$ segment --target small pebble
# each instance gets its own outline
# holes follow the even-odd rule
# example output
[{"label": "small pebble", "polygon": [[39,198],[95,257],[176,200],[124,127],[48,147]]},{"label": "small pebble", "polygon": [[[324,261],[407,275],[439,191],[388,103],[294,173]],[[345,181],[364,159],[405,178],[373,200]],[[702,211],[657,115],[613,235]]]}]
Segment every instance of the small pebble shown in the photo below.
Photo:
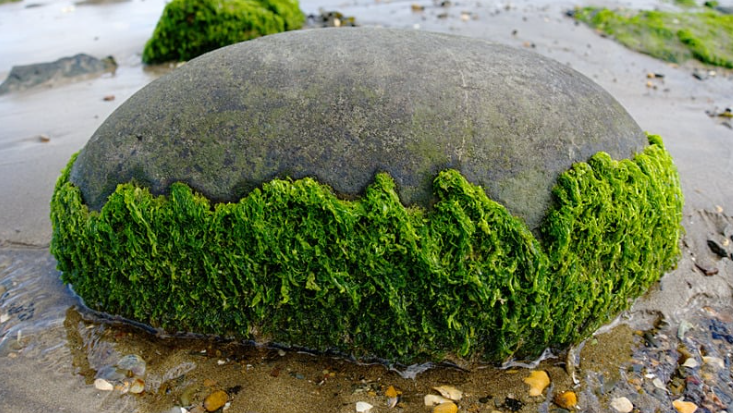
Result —
[{"label": "small pebble", "polygon": [[143,358],[138,355],[131,354],[123,357],[118,361],[117,366],[119,369],[126,370],[130,371],[135,377],[144,377],[146,370],[146,363]]},{"label": "small pebble", "polygon": [[394,386],[390,385],[385,392],[385,396],[388,397],[396,397],[402,392],[397,391]]},{"label": "small pebble", "polygon": [[451,400],[456,401],[460,401],[462,397],[463,393],[462,391],[458,389],[453,386],[446,385],[438,386],[432,388],[437,391],[444,397]]},{"label": "small pebble", "polygon": [[110,391],[114,390],[114,386],[108,381],[104,379],[98,378],[94,380],[94,384],[95,388],[102,391]]},{"label": "small pebble", "polygon": [[425,406],[435,406],[444,403],[446,403],[452,401],[448,399],[441,396],[430,394],[424,396],[424,402]]},{"label": "small pebble", "polygon": [[114,95],[108,95],[104,96],[103,100],[106,101],[112,101],[116,98],[115,97]]},{"label": "small pebble", "polygon": [[633,410],[634,406],[633,405],[628,398],[624,397],[614,398],[611,402],[611,407],[615,410],[620,413],[629,413]]},{"label": "small pebble", "polygon": [[681,340],[683,340],[687,331],[695,327],[692,324],[686,320],[682,320],[679,325],[677,333],[677,337]]},{"label": "small pebble", "polygon": [[657,388],[662,390],[666,390],[666,387],[662,380],[657,377],[652,380],[652,384]]},{"label": "small pebble", "polygon": [[719,273],[719,269],[716,267],[712,265],[704,265],[696,262],[695,265],[703,274],[707,276],[711,276],[715,275]]},{"label": "small pebble", "polygon": [[724,258],[728,257],[728,254],[726,250],[715,241],[711,239],[707,240],[707,244],[710,250],[717,255],[722,258]]},{"label": "small pebble", "polygon": [[227,393],[221,390],[219,390],[206,397],[203,403],[203,407],[209,412],[213,412],[224,406],[228,400],[228,396]]},{"label": "small pebble", "polygon": [[438,405],[433,408],[432,413],[457,413],[458,409],[457,405],[455,403],[451,402],[445,402],[447,403],[442,403]]},{"label": "small pebble", "polygon": [[371,411],[373,407],[372,405],[366,402],[361,401],[356,403],[356,412],[359,413],[367,413]]},{"label": "small pebble", "polygon": [[725,367],[724,361],[722,359],[715,357],[702,357],[704,365],[705,364],[710,365],[716,368],[720,369],[724,369]]},{"label": "small pebble", "polygon": [[684,367],[691,368],[695,368],[699,366],[699,363],[693,358],[689,358],[685,360],[685,362],[681,365]]},{"label": "small pebble", "polygon": [[539,371],[535,370],[530,372],[530,375],[523,380],[524,383],[530,386],[529,395],[534,397],[541,396],[545,388],[550,385],[550,380],[549,376],[546,371],[541,370]]},{"label": "small pebble", "polygon": [[111,382],[119,382],[123,380],[127,377],[127,370],[118,368],[115,366],[105,366],[98,370],[94,378],[105,380]]},{"label": "small pebble", "polygon": [[571,391],[563,391],[565,392],[558,393],[555,397],[553,401],[559,406],[565,409],[573,409],[577,404],[577,396],[575,392]]},{"label": "small pebble", "polygon": [[49,136],[44,134],[42,134],[38,136],[39,141],[43,143],[47,143],[51,140]]},{"label": "small pebble", "polygon": [[138,379],[133,380],[129,388],[129,392],[135,394],[139,394],[143,392],[145,387],[145,383],[142,379],[136,378]]},{"label": "small pebble", "polygon": [[678,413],[693,413],[697,410],[698,406],[694,403],[680,400],[676,400],[672,402],[675,409],[676,409]]},{"label": "small pebble", "polygon": [[126,381],[114,385],[114,390],[118,391],[124,394],[129,392],[131,383],[130,382],[126,380]]},{"label": "small pebble", "polygon": [[384,394],[388,399],[388,400],[387,404],[389,408],[394,408],[400,400],[400,396],[402,392],[394,388],[394,386],[390,385],[387,389]]}]

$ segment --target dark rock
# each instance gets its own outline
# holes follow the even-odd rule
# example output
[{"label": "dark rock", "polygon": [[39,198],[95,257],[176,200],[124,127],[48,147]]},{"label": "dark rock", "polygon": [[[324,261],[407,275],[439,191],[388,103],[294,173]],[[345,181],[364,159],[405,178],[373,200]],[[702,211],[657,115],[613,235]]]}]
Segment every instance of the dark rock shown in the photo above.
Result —
[{"label": "dark rock", "polygon": [[718,274],[719,271],[718,268],[713,265],[709,263],[697,263],[696,261],[695,265],[704,275],[708,276],[712,276]]},{"label": "dark rock", "polygon": [[0,86],[0,95],[10,92],[27,89],[44,83],[65,78],[71,78],[108,72],[112,72],[116,69],[117,65],[113,57],[110,56],[101,60],[85,54],[78,54],[72,57],[65,57],[53,62],[17,66],[13,66],[8,77]]},{"label": "dark rock", "polygon": [[725,248],[724,248],[714,240],[708,239],[707,244],[711,251],[717,255],[722,258],[726,258],[729,255]]},{"label": "dark rock", "polygon": [[521,401],[513,398],[507,397],[504,402],[502,406],[506,409],[511,412],[517,412],[521,410],[525,404]]},{"label": "dark rock", "polygon": [[595,83],[566,66],[535,54],[480,40],[433,33],[372,28],[351,28],[288,32],[234,45],[203,56],[145,87],[116,110],[95,133],[72,168],[71,181],[81,189],[85,202],[98,211],[119,183],[137,180],[156,194],[165,194],[171,183],[181,180],[216,202],[235,201],[265,181],[278,177],[314,177],[347,199],[359,196],[378,171],[388,172],[396,181],[403,203],[429,207],[433,201],[431,183],[440,170],[456,168],[471,182],[482,186],[490,197],[537,229],[551,200],[551,189],[558,175],[576,162],[585,161],[601,150],[618,159],[627,158],[646,147],[646,136],[617,101]]}]

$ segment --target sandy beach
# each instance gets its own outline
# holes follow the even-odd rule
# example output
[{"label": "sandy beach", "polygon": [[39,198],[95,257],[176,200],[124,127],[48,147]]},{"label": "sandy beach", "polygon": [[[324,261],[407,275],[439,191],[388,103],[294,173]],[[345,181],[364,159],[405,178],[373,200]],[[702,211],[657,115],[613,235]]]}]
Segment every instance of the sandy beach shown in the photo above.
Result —
[{"label": "sandy beach", "polygon": [[[309,0],[300,4],[306,15],[335,10],[356,18],[357,24],[442,32],[475,37],[530,50],[564,63],[597,82],[619,101],[644,130],[662,136],[677,165],[685,197],[683,254],[677,269],[669,273],[630,309],[575,353],[546,360],[533,368],[548,370],[553,383],[542,397],[529,397],[523,380],[530,370],[521,367],[472,369],[432,368],[413,377],[381,365],[362,365],[340,358],[228,343],[206,338],[157,337],[145,329],[102,318],[79,308],[79,300],[60,281],[47,247],[51,238],[49,202],[57,176],[72,154],[80,150],[102,121],[133,93],[172,68],[143,66],[139,56],[165,4],[163,0],[108,1],[75,3],[61,0],[22,1],[0,5],[0,82],[9,74],[12,66],[50,61],[83,52],[101,58],[112,54],[119,65],[115,73],[38,87],[0,96],[0,260],[0,411],[37,412],[49,410],[83,412],[180,412],[186,401],[195,406],[217,389],[226,390],[231,404],[227,412],[355,412],[355,402],[369,402],[378,411],[427,412],[422,399],[437,384],[452,384],[465,392],[459,411],[484,412],[563,412],[551,400],[561,390],[579,394],[579,411],[610,411],[609,402],[620,397],[632,398],[637,411],[675,411],[670,402],[677,398],[671,389],[681,346],[695,347],[696,355],[723,359],[722,370],[718,370],[719,406],[702,397],[698,411],[721,411],[733,408],[733,389],[730,378],[733,343],[725,334],[708,334],[717,323],[733,327],[733,262],[710,251],[709,240],[725,244],[733,232],[733,128],[725,120],[707,115],[733,106],[733,72],[690,62],[677,66],[631,51],[567,16],[565,11],[583,5],[674,10],[674,3],[662,1],[455,1],[449,6],[428,0],[404,1],[368,0]],[[93,385],[95,373],[127,354],[139,354],[147,363],[146,389],[142,395],[100,391]],[[393,410],[387,406],[385,392],[390,385],[402,390],[401,402]],[[656,395],[654,378],[663,378],[664,386]],[[679,327],[693,325],[688,340]],[[522,403],[515,411],[509,399]]]}]

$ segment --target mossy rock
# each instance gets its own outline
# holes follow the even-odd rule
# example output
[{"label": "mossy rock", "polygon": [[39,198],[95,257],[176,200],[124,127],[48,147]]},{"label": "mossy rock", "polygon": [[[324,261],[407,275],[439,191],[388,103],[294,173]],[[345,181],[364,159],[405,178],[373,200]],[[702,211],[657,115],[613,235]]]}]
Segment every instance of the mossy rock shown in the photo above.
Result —
[{"label": "mossy rock", "polygon": [[558,63],[533,54],[479,40],[429,33],[380,29],[327,29],[280,34],[224,48],[195,60],[139,91],[110,116],[61,175],[52,200],[53,250],[63,276],[89,306],[172,331],[188,331],[287,344],[406,362],[459,357],[498,361],[511,357],[534,357],[547,347],[562,347],[578,342],[626,308],[676,262],[683,200],[676,170],[659,137],[645,135],[617,102],[587,78]]},{"label": "mossy rock", "polygon": [[615,10],[593,7],[577,8],[574,12],[576,18],[612,37],[627,47],[663,60],[675,63],[683,63],[688,60],[695,59],[707,64],[733,69],[733,15],[724,14],[717,10],[675,12],[626,10]]},{"label": "mossy rock", "polygon": [[160,63],[170,61],[186,61],[212,50],[265,35],[302,28],[305,18],[299,7],[297,0],[174,0],[167,4],[150,40],[146,44],[142,55],[144,63]]}]

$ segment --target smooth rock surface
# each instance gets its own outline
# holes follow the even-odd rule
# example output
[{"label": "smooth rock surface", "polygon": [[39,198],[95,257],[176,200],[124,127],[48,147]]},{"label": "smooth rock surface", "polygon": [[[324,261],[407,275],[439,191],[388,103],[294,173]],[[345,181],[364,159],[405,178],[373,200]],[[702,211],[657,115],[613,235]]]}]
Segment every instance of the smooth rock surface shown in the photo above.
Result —
[{"label": "smooth rock surface", "polygon": [[564,65],[532,53],[480,40],[425,32],[373,28],[298,30],[222,48],[192,61],[136,93],[105,121],[82,151],[72,170],[71,181],[80,187],[87,205],[99,210],[119,183],[135,180],[149,187],[154,194],[165,194],[171,183],[182,180],[214,201],[235,201],[262,183],[277,177],[314,177],[347,199],[359,196],[378,171],[387,171],[396,181],[403,204],[429,207],[433,201],[431,182],[440,170],[455,168],[536,230],[545,214],[557,176],[575,163],[603,150],[616,159],[627,158],[646,146],[646,137],[620,104],[592,81]]},{"label": "smooth rock surface", "polygon": [[49,82],[65,78],[71,78],[104,73],[114,71],[117,65],[113,57],[110,56],[103,59],[99,59],[85,54],[78,54],[74,56],[61,58],[53,62],[13,66],[10,73],[0,86],[0,95],[7,93],[26,89]]}]

